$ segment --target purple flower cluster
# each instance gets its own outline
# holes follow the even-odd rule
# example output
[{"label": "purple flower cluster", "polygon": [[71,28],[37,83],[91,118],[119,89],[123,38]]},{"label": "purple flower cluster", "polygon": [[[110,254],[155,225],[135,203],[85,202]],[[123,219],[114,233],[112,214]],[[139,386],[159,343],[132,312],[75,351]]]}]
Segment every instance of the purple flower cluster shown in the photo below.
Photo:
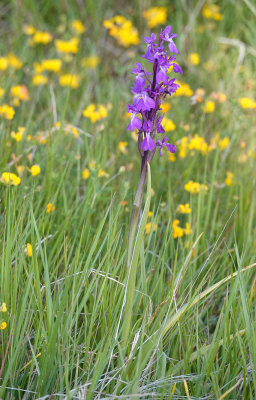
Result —
[{"label": "purple flower cluster", "polygon": [[131,130],[138,129],[138,145],[139,151],[142,157],[146,156],[149,163],[152,159],[158,146],[160,155],[162,156],[161,148],[166,147],[172,153],[176,152],[176,147],[168,142],[168,137],[166,136],[162,139],[158,139],[158,134],[163,134],[165,131],[162,125],[163,116],[158,116],[161,109],[161,102],[166,96],[176,92],[179,85],[175,83],[175,78],[170,79],[167,73],[169,68],[172,66],[174,72],[183,74],[182,68],[174,62],[175,56],[168,56],[164,46],[167,41],[170,53],[179,53],[173,39],[178,35],[171,33],[172,27],[168,25],[165,29],[160,31],[158,42],[156,44],[156,36],[153,32],[150,37],[145,37],[145,41],[147,45],[146,55],[141,56],[153,64],[153,73],[147,72],[143,65],[136,62],[136,67],[131,70],[132,74],[136,75],[136,81],[131,91],[135,95],[132,105],[127,104],[128,112],[132,115],[127,130]]}]

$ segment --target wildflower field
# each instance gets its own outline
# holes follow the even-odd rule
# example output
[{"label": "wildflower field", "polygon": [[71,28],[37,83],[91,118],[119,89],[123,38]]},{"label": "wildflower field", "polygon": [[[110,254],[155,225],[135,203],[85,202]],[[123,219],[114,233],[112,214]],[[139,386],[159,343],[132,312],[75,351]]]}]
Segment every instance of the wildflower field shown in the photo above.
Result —
[{"label": "wildflower field", "polygon": [[0,142],[0,399],[256,399],[256,98],[256,4],[251,0],[206,1],[202,0],[134,0],[5,1],[0,1]]}]

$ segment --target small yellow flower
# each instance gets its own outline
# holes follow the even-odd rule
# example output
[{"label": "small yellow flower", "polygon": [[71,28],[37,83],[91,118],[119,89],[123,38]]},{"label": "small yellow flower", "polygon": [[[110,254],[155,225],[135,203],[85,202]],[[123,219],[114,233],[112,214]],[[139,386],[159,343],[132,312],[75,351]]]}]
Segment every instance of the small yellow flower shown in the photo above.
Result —
[{"label": "small yellow flower", "polygon": [[32,80],[32,84],[35,86],[39,86],[44,85],[48,82],[48,77],[45,76],[41,74],[38,74],[34,75],[34,76]]},{"label": "small yellow flower", "polygon": [[226,173],[226,177],[225,182],[226,186],[229,186],[233,184],[234,183],[233,178],[234,180],[234,174],[232,172],[228,171]]},{"label": "small yellow flower", "polygon": [[15,112],[13,108],[5,104],[1,106],[0,107],[0,116],[1,116],[6,119],[11,120],[13,119]]},{"label": "small yellow flower", "polygon": [[85,168],[82,173],[83,179],[86,180],[90,177],[90,170],[87,168]]},{"label": "small yellow flower", "polygon": [[0,70],[4,71],[5,70],[8,68],[8,59],[5,57],[0,57]]},{"label": "small yellow flower", "polygon": [[86,58],[83,58],[82,61],[82,67],[89,68],[93,69],[96,68],[99,63],[100,60],[98,56],[96,56],[92,55],[94,56],[90,56]]},{"label": "small yellow flower", "polygon": [[162,121],[162,124],[166,132],[169,132],[175,130],[176,126],[172,120],[166,117],[164,117]]},{"label": "small yellow flower", "polygon": [[83,116],[90,119],[92,123],[94,123],[106,117],[107,115],[107,108],[104,106],[100,104],[96,106],[95,104],[90,104],[87,108],[83,110]]},{"label": "small yellow flower", "polygon": [[28,242],[25,249],[25,253],[28,257],[32,257],[32,245],[29,243]]},{"label": "small yellow flower", "polygon": [[209,100],[207,102],[206,100],[204,107],[203,106],[203,111],[206,113],[211,113],[215,111],[215,103],[213,101]]},{"label": "small yellow flower", "polygon": [[101,168],[98,170],[98,177],[109,177],[109,174]]},{"label": "small yellow flower", "polygon": [[11,137],[17,141],[18,142],[20,142],[22,139],[24,131],[25,133],[25,128],[23,127],[18,127],[18,132],[15,133],[13,130],[11,133]]},{"label": "small yellow flower", "polygon": [[176,96],[182,96],[191,97],[193,95],[193,91],[190,86],[189,84],[181,82],[176,81],[176,83],[180,86],[175,93]]},{"label": "small yellow flower", "polygon": [[29,92],[26,86],[24,85],[16,85],[11,87],[11,95],[14,97],[24,101],[28,101],[29,99]]},{"label": "small yellow flower", "polygon": [[108,29],[110,35],[116,38],[119,44],[125,47],[128,47],[132,45],[137,45],[139,42],[138,29],[134,28],[131,22],[132,21],[126,20],[123,16],[117,15],[112,18],[108,20],[104,20],[103,23],[104,27]]},{"label": "small yellow flower", "polygon": [[171,162],[175,162],[176,161],[176,157],[174,153],[169,153],[168,158],[169,156],[169,161]]},{"label": "small yellow flower", "polygon": [[32,43],[37,44],[43,44],[45,45],[52,41],[52,36],[49,32],[37,31],[36,31],[33,36],[32,39]]},{"label": "small yellow flower", "polygon": [[72,89],[78,88],[79,84],[79,79],[78,75],[66,74],[64,74],[59,77],[59,82],[61,86],[68,86],[74,88]]},{"label": "small yellow flower", "polygon": [[181,237],[183,237],[184,233],[183,229],[179,226],[180,221],[176,219],[175,219],[172,224],[173,232],[173,238],[175,239]]},{"label": "small yellow flower", "polygon": [[245,98],[240,98],[238,101],[240,105],[243,109],[255,109],[256,107],[256,103],[253,99],[244,97]]},{"label": "small yellow flower", "polygon": [[75,20],[71,21],[71,27],[77,34],[81,34],[85,32],[85,28],[81,20]]},{"label": "small yellow flower", "polygon": [[166,103],[162,103],[161,106],[161,112],[166,113],[171,109],[171,105],[169,103],[165,102]]},{"label": "small yellow flower", "polygon": [[7,325],[7,323],[6,322],[2,322],[0,325],[0,329],[2,330],[6,329]]},{"label": "small yellow flower", "polygon": [[191,180],[184,185],[184,189],[192,194],[199,194],[200,191],[205,192],[209,189],[208,188],[207,185],[201,184],[192,180]]},{"label": "small yellow flower", "polygon": [[220,150],[225,150],[225,149],[229,144],[229,139],[230,138],[226,137],[220,140],[219,141],[218,143]]},{"label": "small yellow flower", "polygon": [[57,40],[55,42],[55,46],[57,51],[61,53],[69,53],[76,54],[78,51],[79,38],[75,37],[73,39],[72,37],[69,41]]},{"label": "small yellow flower", "polygon": [[182,205],[184,204],[180,204],[177,209],[177,211],[183,214],[189,214],[191,211],[191,207],[190,209],[189,203],[185,203],[187,204]]},{"label": "small yellow flower", "polygon": [[53,203],[48,203],[47,207],[46,208],[46,213],[54,212],[56,208],[55,205],[51,204]]},{"label": "small yellow flower", "polygon": [[36,176],[40,174],[41,170],[40,166],[38,165],[32,165],[30,169],[30,171],[32,175],[32,176]]},{"label": "small yellow flower", "polygon": [[199,64],[200,63],[200,59],[198,53],[190,53],[188,56],[188,63],[191,65],[195,66]]},{"label": "small yellow flower", "polygon": [[0,312],[7,312],[7,309],[6,304],[7,303],[3,302],[0,308]]},{"label": "small yellow flower", "polygon": [[37,71],[41,73],[44,70],[55,72],[59,72],[62,66],[62,60],[58,59],[45,59],[47,60],[43,60],[41,64],[41,68],[40,72],[39,70]]},{"label": "small yellow flower", "polygon": [[32,25],[26,24],[23,27],[23,31],[26,35],[30,36],[34,34],[36,31],[36,30]]},{"label": "small yellow flower", "polygon": [[191,230],[190,225],[187,221],[185,225],[185,229],[183,229],[183,230],[185,234],[186,235],[190,235],[192,232],[192,228]]},{"label": "small yellow flower", "polygon": [[153,215],[153,212],[151,211],[149,211],[148,216],[150,219]]},{"label": "small yellow flower", "polygon": [[[150,222],[146,224],[145,229],[145,233],[148,235],[150,232],[152,228],[152,224]],[[154,223],[153,227],[153,231],[154,233],[157,229],[157,225],[158,224]]]},{"label": "small yellow flower", "polygon": [[143,12],[143,15],[147,22],[149,28],[153,28],[160,24],[165,24],[167,17],[167,7],[153,7]]},{"label": "small yellow flower", "polygon": [[122,140],[120,143],[119,141],[118,147],[119,151],[124,154],[127,154],[128,150],[127,151],[128,142],[124,141],[124,143]]},{"label": "small yellow flower", "polygon": [[214,4],[205,4],[202,10],[202,14],[204,18],[209,19],[213,19],[217,21],[221,21],[223,19],[223,15],[219,12],[219,6],[218,6]]},{"label": "small yellow flower", "polygon": [[0,181],[6,184],[10,184],[16,186],[20,184],[21,180],[18,176],[12,173],[7,172],[3,172],[1,176],[1,177]]}]

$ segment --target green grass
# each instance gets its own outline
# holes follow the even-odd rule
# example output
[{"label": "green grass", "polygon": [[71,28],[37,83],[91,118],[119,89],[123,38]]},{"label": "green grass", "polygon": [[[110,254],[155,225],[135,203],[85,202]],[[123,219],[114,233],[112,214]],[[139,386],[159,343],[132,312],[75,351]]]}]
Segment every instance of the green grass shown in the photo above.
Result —
[{"label": "green grass", "polygon": [[[9,93],[11,85],[24,84],[29,88],[30,100],[15,108],[16,113],[12,121],[0,120],[0,175],[5,171],[17,173],[17,165],[25,165],[20,185],[16,187],[0,183],[0,304],[5,301],[8,311],[0,316],[7,324],[6,329],[0,331],[0,398],[7,399],[184,399],[256,399],[256,310],[255,306],[256,268],[255,155],[241,162],[241,156],[249,150],[255,151],[255,110],[244,110],[237,104],[240,97],[255,98],[255,15],[250,1],[219,2],[224,21],[212,23],[204,19],[196,5],[203,2],[175,1],[140,2],[94,1],[40,1],[28,0],[23,3],[3,1],[0,10],[0,34],[8,32],[7,39],[1,41],[1,56],[13,51],[23,62],[22,69],[1,71],[0,86],[6,90],[0,104],[11,104]],[[152,224],[157,222],[157,230],[141,238],[134,296],[132,300],[131,325],[124,320],[127,277],[126,252],[130,217],[140,171],[140,160],[136,144],[127,132],[126,103],[131,101],[130,88],[133,78],[128,72],[144,51],[143,37],[150,32],[141,14],[152,5],[168,5],[168,22],[178,34],[177,43],[180,53],[177,59],[184,69],[183,81],[189,83],[192,89],[205,88],[203,103],[192,105],[190,97],[173,97],[168,115],[177,127],[170,135],[173,143],[183,137],[197,133],[209,142],[218,131],[221,137],[229,136],[230,144],[223,152],[217,149],[204,156],[196,151],[171,163],[166,153],[161,159],[157,154],[151,164],[153,194],[151,198]],[[64,62],[63,70],[80,74],[80,84],[77,90],[61,87],[55,74],[50,74],[49,84],[35,88],[31,83],[34,62],[58,56],[53,45],[29,47],[21,28],[25,22],[52,33],[54,37],[67,39],[71,36],[67,23],[76,18],[83,19],[87,32],[81,37],[79,53]],[[132,20],[140,35],[140,45],[127,49],[120,47],[102,25],[103,20],[119,13]],[[82,110],[93,102],[111,104],[107,118],[94,125],[82,116]],[[213,90],[227,94],[227,102],[217,105],[214,114],[202,113],[202,106]],[[178,218],[182,227],[189,221],[193,234],[179,239],[172,239],[172,221]],[[208,185],[207,194],[192,195],[184,190],[184,185],[191,179]],[[93,53],[100,57],[100,64],[93,70],[81,68],[81,59]],[[190,52],[200,53],[200,65],[191,68],[186,62]],[[179,204],[187,202],[191,205],[192,214],[181,216],[176,210]],[[64,133],[67,122],[82,130],[78,138]],[[20,126],[27,128],[22,141],[16,142],[10,135]],[[83,179],[82,172],[94,159],[97,165],[87,180]],[[234,38],[245,44],[245,58],[240,60]],[[33,164],[39,164],[42,172],[34,178],[27,169]],[[227,170],[234,173],[234,184],[226,186],[224,182]],[[50,130],[46,144],[40,144],[34,137]],[[128,141],[127,155],[118,150],[119,141]],[[108,177],[97,177],[98,164],[108,173]],[[214,68],[208,72],[202,65],[211,58]],[[27,242],[32,244],[32,258],[24,252]],[[57,207],[53,213],[45,213],[49,202]],[[56,119],[62,123],[59,130],[52,132]],[[228,44],[220,43],[219,38],[229,38]],[[197,29],[203,26],[206,30],[201,34]],[[242,140],[247,144],[245,150],[241,146]],[[183,127],[186,123],[190,126],[187,132]]]}]

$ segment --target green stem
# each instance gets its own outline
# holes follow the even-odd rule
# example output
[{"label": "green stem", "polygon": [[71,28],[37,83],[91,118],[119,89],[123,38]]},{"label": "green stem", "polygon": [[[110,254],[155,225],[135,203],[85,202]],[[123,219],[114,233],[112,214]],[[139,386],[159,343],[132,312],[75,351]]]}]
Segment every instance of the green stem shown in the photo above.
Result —
[{"label": "green stem", "polygon": [[[121,341],[123,350],[125,351],[130,333],[130,329],[134,299],[136,276],[138,261],[140,250],[143,240],[144,232],[150,205],[151,189],[151,180],[150,167],[145,156],[142,161],[141,174],[135,198],[131,220],[128,242],[127,261],[127,283],[123,324],[122,333],[122,339]],[[142,206],[143,194],[146,179],[147,177],[147,191],[144,210],[140,219],[140,215]]]},{"label": "green stem", "polygon": [[133,250],[135,237],[138,225],[142,204],[144,188],[147,175],[147,163],[145,159],[143,157],[141,165],[141,172],[139,181],[134,201],[130,223],[128,239],[127,254],[127,256],[126,265],[128,272],[130,267],[131,261],[132,252]]}]

